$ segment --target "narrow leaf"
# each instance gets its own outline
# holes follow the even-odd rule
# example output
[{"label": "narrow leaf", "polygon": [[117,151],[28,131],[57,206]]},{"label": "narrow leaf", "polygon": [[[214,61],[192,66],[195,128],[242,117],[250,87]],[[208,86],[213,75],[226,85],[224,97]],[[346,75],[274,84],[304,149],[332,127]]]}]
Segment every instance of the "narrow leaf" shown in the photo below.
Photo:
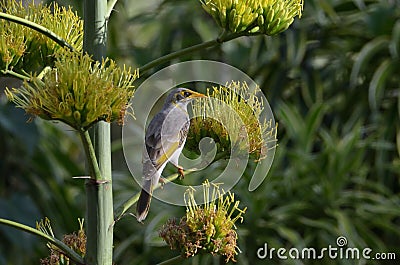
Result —
[{"label": "narrow leaf", "polygon": [[389,43],[388,39],[385,37],[378,37],[380,38],[376,38],[364,45],[356,59],[351,72],[350,79],[350,84],[353,88],[357,83],[357,80],[359,76],[360,72],[369,62],[374,55],[381,50],[387,47]]}]

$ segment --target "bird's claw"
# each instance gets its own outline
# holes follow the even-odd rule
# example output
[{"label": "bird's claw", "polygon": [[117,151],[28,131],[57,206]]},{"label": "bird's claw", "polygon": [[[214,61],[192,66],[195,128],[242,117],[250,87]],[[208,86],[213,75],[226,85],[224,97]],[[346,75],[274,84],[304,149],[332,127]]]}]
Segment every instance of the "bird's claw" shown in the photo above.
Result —
[{"label": "bird's claw", "polygon": [[160,187],[162,190],[165,184],[166,183],[164,178],[160,177],[159,180],[160,185],[161,185]]},{"label": "bird's claw", "polygon": [[179,179],[181,180],[184,179],[184,172],[182,167],[180,165],[178,168]]}]

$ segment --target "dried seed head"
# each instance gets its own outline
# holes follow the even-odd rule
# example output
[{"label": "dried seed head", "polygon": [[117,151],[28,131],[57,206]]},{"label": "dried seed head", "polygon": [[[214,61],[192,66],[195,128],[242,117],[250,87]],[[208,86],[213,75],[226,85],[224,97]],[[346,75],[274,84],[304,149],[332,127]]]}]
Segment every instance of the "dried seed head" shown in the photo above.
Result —
[{"label": "dried seed head", "polygon": [[[64,235],[63,239],[62,241],[69,247],[83,257],[85,256],[86,252],[86,235],[83,229],[83,219],[78,219],[80,226],[79,232],[73,232],[72,234]],[[69,259],[59,248],[49,243],[47,245],[50,250],[50,256],[44,259],[41,259],[40,262],[41,265],[52,265],[71,264]],[[38,230],[42,231],[44,233],[54,237],[50,223],[50,220],[46,217],[45,220],[42,220],[36,224]]]},{"label": "dried seed head", "polygon": [[160,235],[172,249],[176,249],[180,250],[183,257],[190,257],[200,253],[207,253],[224,256],[227,262],[231,260],[235,262],[235,257],[238,253],[236,228],[235,223],[238,220],[242,221],[246,208],[242,210],[238,208],[239,202],[235,200],[233,193],[228,192],[227,194],[216,185],[206,181],[203,185],[203,190],[205,205],[197,205],[194,196],[195,190],[192,188],[188,189],[185,195],[186,209],[187,207],[186,216],[182,217],[179,222],[175,219],[171,219],[161,228]]}]

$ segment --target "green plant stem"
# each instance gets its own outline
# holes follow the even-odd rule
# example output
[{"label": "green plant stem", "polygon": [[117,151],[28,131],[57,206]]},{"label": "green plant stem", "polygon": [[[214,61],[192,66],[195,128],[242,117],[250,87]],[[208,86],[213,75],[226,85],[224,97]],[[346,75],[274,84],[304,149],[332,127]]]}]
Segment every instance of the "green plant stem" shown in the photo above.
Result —
[{"label": "green plant stem", "polygon": [[[100,174],[94,174],[86,183],[86,228],[87,240],[85,262],[90,265],[112,265],[113,247],[113,206],[112,183],[110,123],[99,121],[92,130],[93,150],[89,154],[89,160],[93,160],[93,152],[98,162],[98,167]],[[94,60],[101,61],[106,55],[107,25],[107,0],[85,0],[84,5],[84,51],[92,55]]]},{"label": "green plant stem", "polygon": [[179,255],[179,256],[174,257],[170,259],[169,259],[157,264],[158,265],[162,265],[177,264],[177,262],[181,261],[183,258],[183,257]]},{"label": "green plant stem", "polygon": [[227,34],[224,31],[218,38],[205,42],[189,47],[183,49],[166,55],[158,58],[150,62],[139,68],[139,73],[141,74],[145,72],[154,67],[171,60],[194,52],[197,51],[215,46],[231,40],[237,38],[248,35],[250,34],[243,32]]},{"label": "green plant stem", "polygon": [[5,219],[0,219],[0,223],[23,231],[40,237],[46,240],[57,247],[58,248],[67,256],[73,261],[78,264],[85,264],[83,258],[78,254],[61,241],[36,229],[29,226],[24,225],[20,223]]},{"label": "green plant stem", "polygon": [[20,17],[0,12],[0,18],[3,19],[20,24],[21,25],[28,27],[48,37],[54,41],[61,46],[69,48],[71,51],[75,51],[74,50],[73,46],[72,46],[62,38],[52,31],[38,24]]},{"label": "green plant stem", "polygon": [[[138,192],[123,203],[115,210],[114,218],[115,222],[122,218],[127,211],[136,203],[139,198],[140,194],[140,192]],[[152,189],[155,190],[161,187],[169,182],[176,180],[179,176],[180,175],[176,173],[164,178],[164,184],[159,183]],[[185,175],[189,175],[192,171],[189,170],[184,172]]]},{"label": "green plant stem", "polygon": [[118,0],[109,0],[107,5],[107,9],[106,18],[108,19],[110,17],[114,7]]},{"label": "green plant stem", "polygon": [[26,76],[22,74],[15,72],[11,70],[1,70],[1,72],[4,76],[8,76],[17,78],[21,80],[28,80],[31,78],[28,76]]},{"label": "green plant stem", "polygon": [[90,172],[90,178],[94,180],[101,179],[101,173],[98,164],[94,148],[88,131],[85,130],[80,132],[81,139],[84,147],[85,153],[86,156],[88,160],[88,164]]}]

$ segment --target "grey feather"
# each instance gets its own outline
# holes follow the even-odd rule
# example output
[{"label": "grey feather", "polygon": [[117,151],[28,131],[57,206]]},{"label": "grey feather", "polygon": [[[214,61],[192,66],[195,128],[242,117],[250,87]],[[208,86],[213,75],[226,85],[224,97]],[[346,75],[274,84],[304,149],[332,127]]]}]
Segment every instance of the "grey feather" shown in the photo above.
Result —
[{"label": "grey feather", "polygon": [[[183,93],[190,90],[183,88],[178,88],[173,90],[169,93],[161,111],[154,116],[147,129],[145,137],[145,145],[143,151],[143,177],[144,179],[143,188],[137,204],[137,218],[140,222],[144,220],[148,213],[154,185],[158,183],[165,165],[170,162],[177,166],[179,156],[185,143],[190,123],[189,116],[187,112],[187,105],[193,98],[185,98]],[[169,154],[168,159],[158,164],[158,160]]]}]

